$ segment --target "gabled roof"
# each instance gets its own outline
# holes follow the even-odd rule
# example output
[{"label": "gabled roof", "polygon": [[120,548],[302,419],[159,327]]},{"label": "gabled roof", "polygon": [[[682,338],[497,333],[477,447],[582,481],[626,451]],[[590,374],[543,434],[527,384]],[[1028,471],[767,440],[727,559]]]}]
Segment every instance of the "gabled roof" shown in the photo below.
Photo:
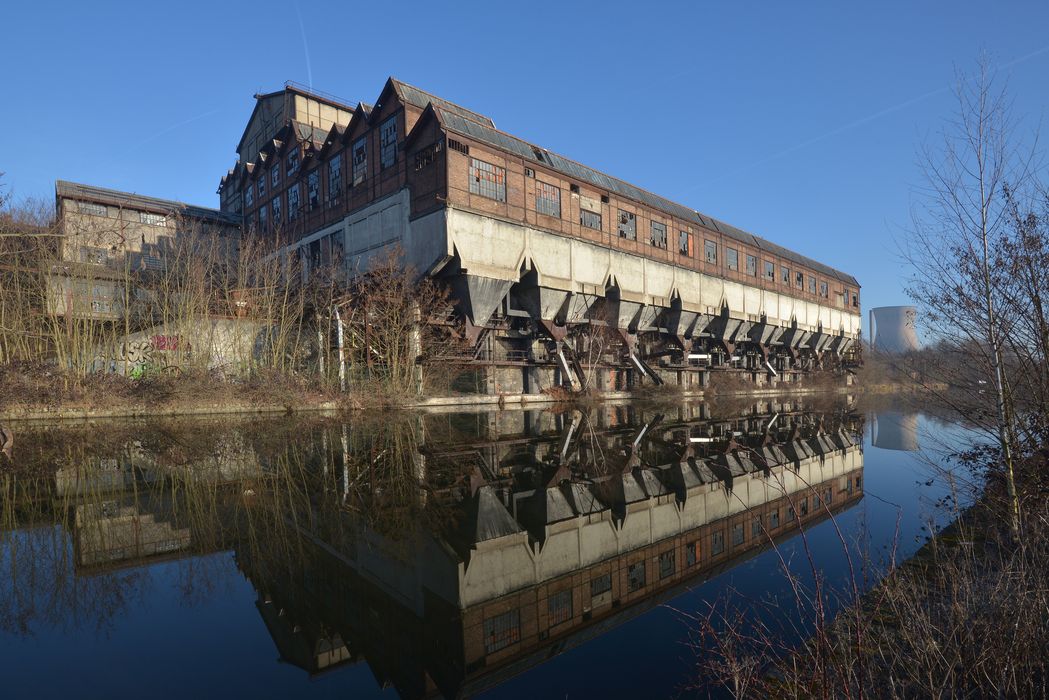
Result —
[{"label": "gabled roof", "polygon": [[717,232],[738,241],[817,271],[824,275],[858,287],[858,281],[852,276],[782,247],[767,240],[601,172],[496,129],[492,126],[461,115],[434,102],[434,113],[445,129],[516,155],[573,179],[616,194]]},{"label": "gabled roof", "polygon": [[345,111],[352,111],[353,107],[338,98],[312,90],[291,81],[286,81],[283,89],[267,93],[258,93],[254,95],[256,103],[250,116],[246,123],[237,145],[237,152],[240,153],[242,147],[250,126],[263,101],[290,93],[300,95],[329,105]]},{"label": "gabled roof", "polygon": [[56,184],[56,198],[68,198],[73,200],[105,204],[125,208],[167,214],[175,213],[179,215],[221,224],[236,225],[240,223],[240,216],[219,210],[192,205],[182,202],[151,197],[105,188],[59,180]]},{"label": "gabled roof", "polygon": [[470,120],[494,129],[494,122],[488,117],[441,98],[390,76],[380,96],[380,100],[387,89],[392,88],[402,102],[412,105],[424,111],[429,103],[461,118]]}]

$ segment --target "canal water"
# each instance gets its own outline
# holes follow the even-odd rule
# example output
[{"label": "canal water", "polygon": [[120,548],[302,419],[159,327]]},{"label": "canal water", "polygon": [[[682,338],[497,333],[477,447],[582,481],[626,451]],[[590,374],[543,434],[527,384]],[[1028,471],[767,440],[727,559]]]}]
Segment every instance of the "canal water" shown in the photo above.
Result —
[{"label": "canal water", "polygon": [[791,618],[787,571],[810,585],[815,574],[837,590],[870,586],[891,556],[906,557],[967,498],[966,479],[937,467],[939,453],[963,434],[920,411],[871,411],[836,398],[816,404],[779,400],[737,405],[601,405],[578,410],[328,417],[107,421],[57,426],[15,425],[14,460],[0,461],[0,661],[4,697],[492,697],[685,697],[695,693],[696,625],[689,617],[713,610],[752,609]]}]

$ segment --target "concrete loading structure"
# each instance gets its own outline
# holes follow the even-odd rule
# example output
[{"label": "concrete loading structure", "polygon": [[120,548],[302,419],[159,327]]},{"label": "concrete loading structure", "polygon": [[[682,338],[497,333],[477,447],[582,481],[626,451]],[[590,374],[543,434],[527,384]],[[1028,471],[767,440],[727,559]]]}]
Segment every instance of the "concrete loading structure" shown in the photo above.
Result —
[{"label": "concrete loading structure", "polygon": [[449,285],[457,304],[449,311],[462,328],[472,362],[489,369],[486,388],[493,393],[533,392],[554,384],[601,389],[624,389],[642,380],[691,386],[704,384],[712,369],[739,372],[758,382],[793,381],[803,372],[848,367],[860,329],[859,284],[854,277],[501,131],[490,118],[390,78],[374,104],[350,105],[290,84],[282,91],[260,96],[238,147],[238,160],[219,185],[222,210],[242,214],[246,232],[277,237],[310,268],[335,264],[349,277],[366,270],[373,259],[399,250],[406,264]]}]

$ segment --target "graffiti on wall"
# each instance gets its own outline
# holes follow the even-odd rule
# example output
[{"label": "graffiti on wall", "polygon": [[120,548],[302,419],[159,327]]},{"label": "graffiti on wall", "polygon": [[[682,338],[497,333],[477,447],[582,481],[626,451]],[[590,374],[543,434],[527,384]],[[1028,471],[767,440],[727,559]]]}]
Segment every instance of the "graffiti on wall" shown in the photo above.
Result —
[{"label": "graffiti on wall", "polygon": [[110,371],[123,372],[127,376],[137,378],[153,373],[180,373],[182,364],[188,361],[191,345],[180,336],[157,334],[147,338],[129,339],[120,344],[115,362],[111,363]]}]

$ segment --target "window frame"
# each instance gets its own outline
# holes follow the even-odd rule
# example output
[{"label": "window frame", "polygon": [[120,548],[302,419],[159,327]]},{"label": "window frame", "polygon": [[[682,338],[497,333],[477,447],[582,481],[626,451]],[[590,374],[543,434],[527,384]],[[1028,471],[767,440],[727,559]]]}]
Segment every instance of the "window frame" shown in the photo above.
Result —
[{"label": "window frame", "polygon": [[730,247],[726,247],[726,269],[739,272],[739,253],[738,249]]},{"label": "window frame", "polygon": [[[380,170],[385,170],[396,165],[398,154],[398,140],[397,115],[393,115],[382,122],[379,127],[380,147]],[[392,136],[392,140],[388,140]]]},{"label": "window frame", "polygon": [[617,220],[617,231],[618,237],[626,240],[637,241],[637,236],[636,226],[637,224],[637,215],[624,209],[618,209]]},{"label": "window frame", "polygon": [[356,186],[364,182],[367,178],[367,135],[363,135],[354,141],[351,146],[351,186]]},{"label": "window frame", "polygon": [[535,206],[537,214],[561,219],[561,187],[551,184],[537,178],[535,181],[536,185],[535,192]]},{"label": "window frame", "polygon": [[469,186],[470,193],[506,204],[506,168],[471,156],[469,168],[470,179]]},{"label": "window frame", "polygon": [[653,247],[667,251],[668,242],[667,237],[667,228],[666,224],[655,220],[650,220],[650,227],[649,244]]}]

